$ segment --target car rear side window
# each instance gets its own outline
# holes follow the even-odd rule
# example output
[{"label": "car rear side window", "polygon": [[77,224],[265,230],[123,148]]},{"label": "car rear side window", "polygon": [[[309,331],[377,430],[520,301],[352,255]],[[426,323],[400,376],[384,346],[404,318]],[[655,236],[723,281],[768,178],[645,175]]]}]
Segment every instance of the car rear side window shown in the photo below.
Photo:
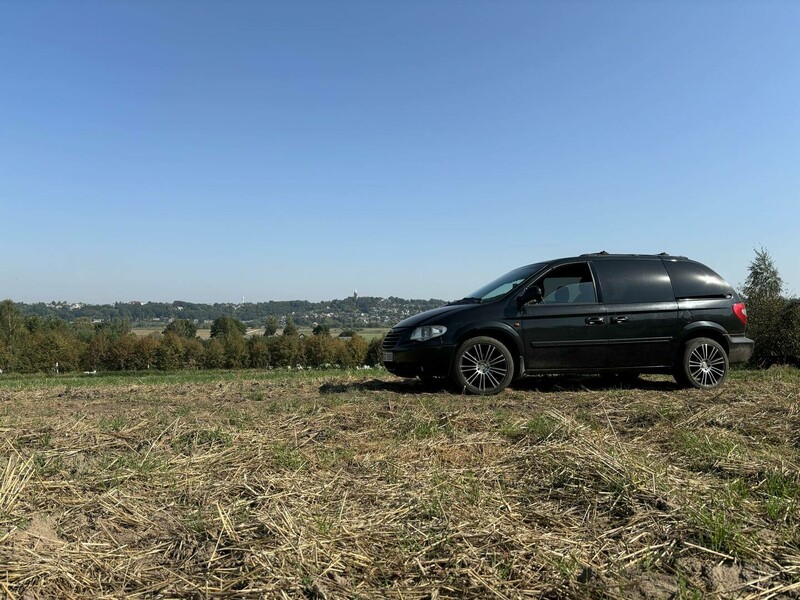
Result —
[{"label": "car rear side window", "polygon": [[669,276],[660,259],[644,260],[629,260],[623,259],[596,261],[594,265],[598,276],[603,302],[607,304],[628,303],[641,303],[674,301],[674,295]]},{"label": "car rear side window", "polygon": [[727,297],[732,293],[732,289],[726,281],[706,266],[692,261],[674,261],[665,260],[664,264],[671,278],[676,297],[681,298],[714,298]]}]

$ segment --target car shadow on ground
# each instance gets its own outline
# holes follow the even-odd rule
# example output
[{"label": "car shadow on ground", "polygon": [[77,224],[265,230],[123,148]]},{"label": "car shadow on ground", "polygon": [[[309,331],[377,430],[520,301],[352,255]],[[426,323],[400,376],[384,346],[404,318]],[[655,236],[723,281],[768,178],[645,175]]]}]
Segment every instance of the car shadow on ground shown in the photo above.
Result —
[{"label": "car shadow on ground", "polygon": [[367,381],[345,383],[335,382],[329,382],[322,384],[319,388],[319,392],[323,394],[336,394],[353,392],[358,391],[389,391],[399,393],[413,393],[427,391],[424,383],[416,379],[400,379],[388,380],[372,379]]},{"label": "car shadow on ground", "polygon": [[657,391],[673,391],[679,389],[678,384],[671,378],[660,376],[648,376],[631,379],[592,375],[579,376],[575,375],[541,375],[524,377],[511,384],[510,388],[519,391],[534,391],[544,393],[570,391],[603,391],[621,389]]},{"label": "car shadow on ground", "polygon": [[[573,391],[605,391],[619,389],[658,391],[674,391],[680,388],[672,378],[661,376],[641,378],[630,380],[588,375],[583,376],[569,375],[543,375],[524,377],[509,385],[511,390],[526,392],[553,393]],[[460,394],[461,392],[448,378],[431,382],[424,382],[418,379],[409,378],[407,379],[372,380],[346,383],[332,382],[325,383],[318,388],[321,394],[336,394],[360,391],[386,391],[404,394],[425,393],[449,393]]]}]

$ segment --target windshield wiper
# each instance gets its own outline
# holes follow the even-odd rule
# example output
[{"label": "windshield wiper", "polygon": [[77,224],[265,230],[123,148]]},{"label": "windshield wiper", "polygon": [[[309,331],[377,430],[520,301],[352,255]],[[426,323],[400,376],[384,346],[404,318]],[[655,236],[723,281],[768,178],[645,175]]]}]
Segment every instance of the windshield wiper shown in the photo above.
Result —
[{"label": "windshield wiper", "polygon": [[457,305],[464,304],[481,303],[483,299],[476,297],[467,297],[448,303],[448,305]]}]

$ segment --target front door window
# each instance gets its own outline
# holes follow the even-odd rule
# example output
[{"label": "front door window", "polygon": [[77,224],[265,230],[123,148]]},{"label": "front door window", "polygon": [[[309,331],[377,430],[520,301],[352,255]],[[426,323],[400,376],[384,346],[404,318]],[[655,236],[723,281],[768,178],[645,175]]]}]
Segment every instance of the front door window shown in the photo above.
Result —
[{"label": "front door window", "polygon": [[539,285],[543,292],[543,304],[566,304],[597,303],[597,298],[592,277],[588,264],[584,263],[560,266],[552,270],[540,281]]}]

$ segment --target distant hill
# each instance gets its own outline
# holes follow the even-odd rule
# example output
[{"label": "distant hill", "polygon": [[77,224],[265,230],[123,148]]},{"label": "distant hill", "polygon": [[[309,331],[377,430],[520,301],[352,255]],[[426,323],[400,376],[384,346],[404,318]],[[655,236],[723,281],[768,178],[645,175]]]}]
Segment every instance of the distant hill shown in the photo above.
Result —
[{"label": "distant hill", "polygon": [[359,297],[317,302],[298,300],[234,304],[230,303],[203,304],[177,300],[171,303],[151,302],[119,302],[112,304],[90,304],[59,302],[26,304],[15,303],[20,312],[25,316],[55,317],[68,321],[84,318],[106,322],[126,319],[133,326],[146,326],[166,322],[175,318],[188,319],[200,325],[208,323],[223,315],[232,316],[248,324],[261,325],[267,317],[273,316],[282,321],[289,314],[299,326],[307,326],[323,322],[335,326],[388,327],[408,316],[444,305],[447,301],[436,299],[415,299],[368,297]]}]

